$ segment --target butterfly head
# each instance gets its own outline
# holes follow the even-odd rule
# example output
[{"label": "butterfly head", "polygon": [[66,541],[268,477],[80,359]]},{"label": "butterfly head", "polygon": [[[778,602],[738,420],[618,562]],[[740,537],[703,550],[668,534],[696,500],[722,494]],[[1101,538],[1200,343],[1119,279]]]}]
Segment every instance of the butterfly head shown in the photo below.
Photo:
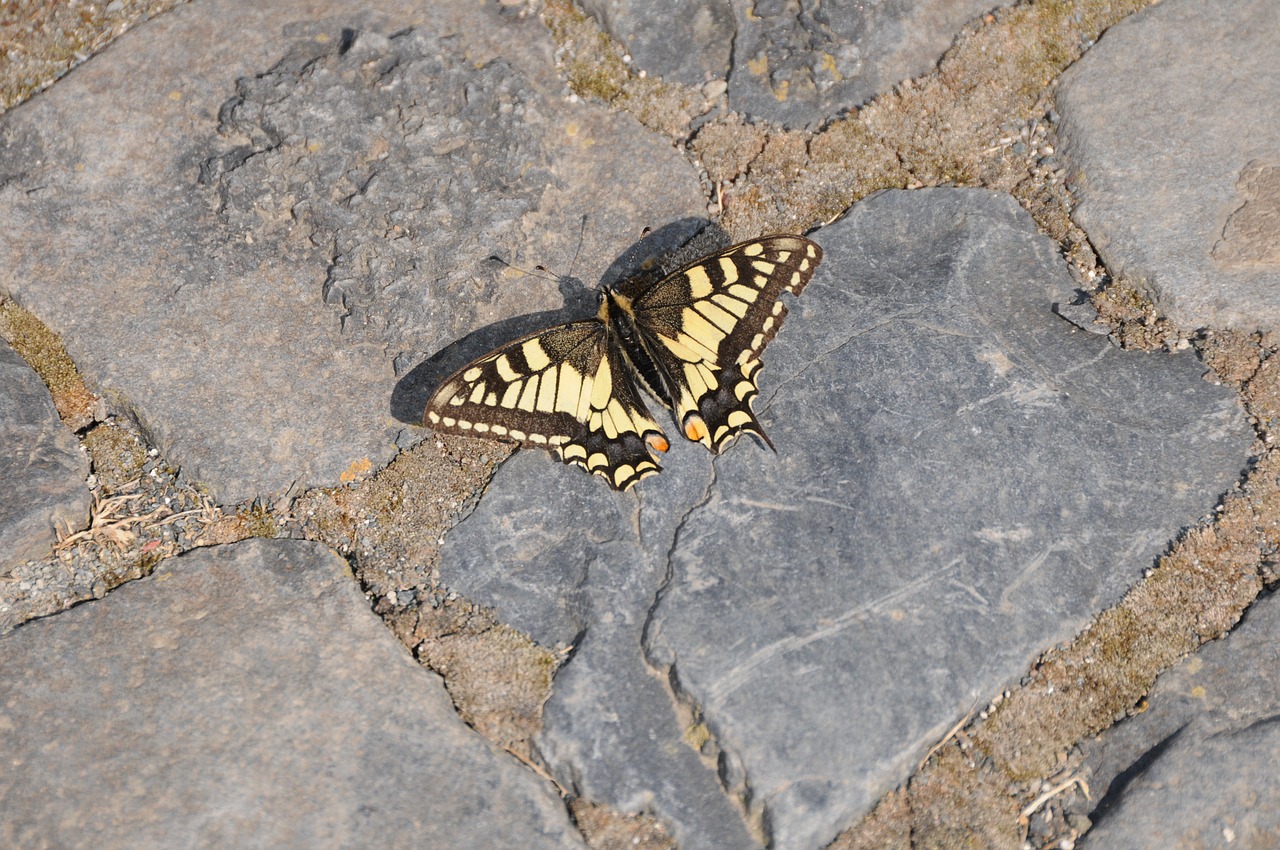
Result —
[{"label": "butterfly head", "polygon": [[610,286],[603,286],[597,292],[598,307],[597,318],[602,321],[607,323],[618,314],[631,315],[631,299]]}]

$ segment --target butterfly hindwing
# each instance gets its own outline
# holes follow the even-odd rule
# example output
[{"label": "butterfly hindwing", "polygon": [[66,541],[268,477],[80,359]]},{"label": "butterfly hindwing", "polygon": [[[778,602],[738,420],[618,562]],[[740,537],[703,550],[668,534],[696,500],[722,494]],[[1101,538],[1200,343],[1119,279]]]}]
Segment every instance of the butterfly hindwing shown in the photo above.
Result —
[{"label": "butterfly hindwing", "polygon": [[606,345],[597,371],[596,386],[603,386],[601,376],[606,373],[611,390],[608,394],[593,395],[589,402],[589,411],[582,430],[559,448],[561,459],[604,477],[614,489],[625,490],[643,477],[660,471],[660,466],[654,461],[652,450],[665,452],[669,447],[664,434],[646,409],[620,349],[610,340]]},{"label": "butterfly hindwing", "polygon": [[591,320],[561,325],[507,344],[477,359],[444,381],[426,407],[426,424],[440,432],[496,437],[526,446],[554,449],[565,463],[574,463],[605,478],[615,489],[625,490],[642,477],[660,470],[649,449],[666,450],[666,439],[645,408],[603,321]]},{"label": "butterfly hindwing", "polygon": [[756,377],[761,365],[760,354],[778,330],[788,310],[779,299],[784,291],[798,296],[808,282],[821,258],[821,247],[799,236],[773,236],[741,243],[697,261],[630,295],[630,315],[646,349],[668,378],[676,418],[686,436],[717,452],[742,431],[752,432],[769,442],[750,405],[758,392]]}]

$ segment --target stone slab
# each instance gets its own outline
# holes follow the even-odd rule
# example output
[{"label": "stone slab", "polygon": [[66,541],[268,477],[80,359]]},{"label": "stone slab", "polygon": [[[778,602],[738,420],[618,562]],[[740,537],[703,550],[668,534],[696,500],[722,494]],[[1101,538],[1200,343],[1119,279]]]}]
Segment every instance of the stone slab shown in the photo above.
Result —
[{"label": "stone slab", "polygon": [[[600,801],[657,812],[685,847],[742,847],[724,824],[736,816],[756,840],[789,850],[822,847],[909,774],[928,747],[971,707],[1018,678],[1043,648],[1068,639],[1137,580],[1179,530],[1201,517],[1246,464],[1251,435],[1231,392],[1207,382],[1195,356],[1126,352],[1060,318],[1054,307],[1074,299],[1074,285],[1056,249],[1010,197],[971,189],[878,194],[815,235],[826,257],[766,357],[757,412],[779,451],[776,456],[745,440],[713,460],[700,446],[677,441],[659,474],[623,495],[536,452],[520,452],[504,465],[474,513],[447,537],[440,572],[446,582],[548,645],[573,645],[572,659],[558,676],[539,744],[556,776]],[[724,798],[712,806],[708,786]]]},{"label": "stone slab", "polygon": [[27,625],[0,640],[0,749],[5,767],[0,776],[0,846],[29,848],[314,847],[384,848],[584,847],[553,787],[481,738],[459,719],[439,679],[419,666],[372,613],[342,560],[317,543],[255,540],[197,551],[163,563],[152,576],[120,587],[104,599]]},{"label": "stone slab", "polygon": [[59,334],[85,377],[139,424],[165,456],[225,503],[338,481],[343,474],[382,466],[403,442],[416,440],[425,393],[392,400],[400,378],[444,345],[511,316],[559,310],[565,303],[555,281],[524,277],[487,258],[493,254],[528,268],[540,263],[592,278],[646,225],[688,218],[687,237],[706,206],[695,172],[665,140],[643,132],[633,120],[572,99],[555,73],[551,36],[537,19],[493,4],[392,2],[369,10],[330,0],[248,5],[227,0],[197,0],[139,26],[0,123],[0,287]]},{"label": "stone slab", "polygon": [[1112,272],[1144,287],[1162,313],[1187,330],[1207,327],[1274,330],[1280,327],[1280,221],[1280,96],[1280,4],[1267,0],[1222,4],[1204,0],[1165,0],[1115,25],[1062,78],[1058,95],[1064,155],[1072,162],[1074,189],[1079,202],[1073,214]]},{"label": "stone slab", "polygon": [[1083,747],[1084,765],[1097,804],[1090,815],[1093,825],[1077,846],[1081,848],[1161,848],[1209,846],[1269,847],[1280,843],[1280,798],[1274,780],[1280,753],[1280,601],[1273,592],[1260,597],[1246,613],[1243,622],[1223,639],[1208,644],[1160,677],[1147,698],[1147,710],[1114,727]]},{"label": "stone slab", "polygon": [[30,559],[46,557],[57,538],[57,531],[79,530],[88,523],[90,496],[86,483],[90,462],[72,432],[61,422],[47,387],[30,367],[7,343],[0,339],[0,447],[0,562],[0,573]]},{"label": "stone slab", "polygon": [[735,2],[736,29],[729,83],[730,106],[737,111],[787,126],[814,126],[862,104],[904,80],[931,72],[966,22],[995,6],[974,0],[889,0],[873,3],[840,0],[818,4],[796,4],[771,0],[764,2]]},{"label": "stone slab", "polygon": [[730,108],[753,118],[791,127],[814,127],[879,95],[903,80],[926,74],[935,66],[966,22],[996,7],[978,0],[882,0],[876,3],[856,2],[788,3],[777,0],[719,0],[638,2],[634,0],[587,0],[582,5],[626,50],[636,68],[669,81],[697,85],[713,80],[727,80]]}]

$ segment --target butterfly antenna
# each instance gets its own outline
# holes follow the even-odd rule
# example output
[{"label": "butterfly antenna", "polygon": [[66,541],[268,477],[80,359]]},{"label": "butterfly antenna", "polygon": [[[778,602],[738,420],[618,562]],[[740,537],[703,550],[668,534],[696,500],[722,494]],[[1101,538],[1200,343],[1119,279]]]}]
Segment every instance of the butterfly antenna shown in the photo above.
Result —
[{"label": "butterfly antenna", "polygon": [[506,267],[526,275],[553,281],[558,281],[558,278],[551,273],[546,267],[541,265],[535,266],[532,271],[513,264],[494,254],[489,256],[488,259],[499,263]]},{"label": "butterfly antenna", "polygon": [[579,242],[572,259],[567,277],[572,277],[575,266],[581,252],[585,238],[585,230],[587,222],[587,214],[583,214],[580,225],[580,229]]}]

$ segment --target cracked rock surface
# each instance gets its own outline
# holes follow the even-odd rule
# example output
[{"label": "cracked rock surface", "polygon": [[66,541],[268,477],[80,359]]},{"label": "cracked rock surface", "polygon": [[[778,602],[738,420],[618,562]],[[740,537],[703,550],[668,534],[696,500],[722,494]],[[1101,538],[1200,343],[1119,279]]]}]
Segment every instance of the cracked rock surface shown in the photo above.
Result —
[{"label": "cracked rock surface", "polygon": [[445,580],[544,643],[574,644],[572,659],[558,675],[539,745],[561,782],[625,808],[648,801],[689,847],[742,847],[741,826],[778,848],[819,848],[867,811],[977,699],[1016,679],[1045,644],[1068,639],[1130,586],[1176,533],[1234,482],[1252,437],[1229,391],[1206,382],[1196,357],[1125,352],[1055,314],[1076,295],[1051,246],[1010,198],[981,190],[932,190],[877,195],[816,235],[826,258],[766,356],[758,410],[779,454],[744,441],[714,460],[698,445],[680,444],[637,493],[617,494],[537,453],[520,453],[503,467],[477,511],[449,536],[441,569]]}]

